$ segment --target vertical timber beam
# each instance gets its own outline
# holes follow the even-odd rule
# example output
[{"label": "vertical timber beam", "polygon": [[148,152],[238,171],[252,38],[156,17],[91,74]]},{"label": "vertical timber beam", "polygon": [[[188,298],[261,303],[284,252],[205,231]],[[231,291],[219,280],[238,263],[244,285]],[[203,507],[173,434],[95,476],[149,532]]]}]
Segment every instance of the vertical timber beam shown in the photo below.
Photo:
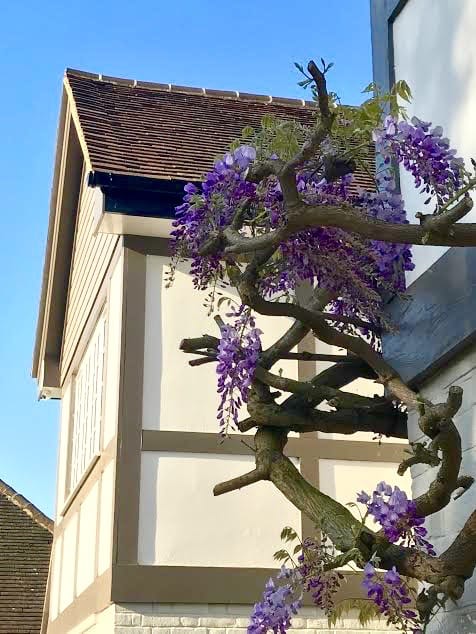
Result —
[{"label": "vertical timber beam", "polygon": [[118,423],[113,546],[113,564],[135,565],[138,559],[139,511],[141,456],[142,414],[144,357],[146,272],[146,256],[125,247],[124,252],[121,357],[121,366]]}]

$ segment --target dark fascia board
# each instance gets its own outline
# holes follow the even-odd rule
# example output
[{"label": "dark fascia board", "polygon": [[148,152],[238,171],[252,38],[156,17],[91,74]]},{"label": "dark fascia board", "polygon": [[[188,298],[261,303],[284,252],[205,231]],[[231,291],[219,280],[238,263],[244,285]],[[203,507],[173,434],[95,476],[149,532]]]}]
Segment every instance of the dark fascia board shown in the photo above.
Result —
[{"label": "dark fascia board", "polygon": [[104,212],[118,213],[136,216],[171,218],[175,217],[175,207],[183,203],[184,188],[188,181],[178,180],[167,180],[110,173],[97,171],[92,171],[88,177],[88,184],[93,187],[100,187],[104,195]]},{"label": "dark fascia board", "polygon": [[409,299],[395,298],[387,305],[387,317],[399,329],[395,332],[385,334],[383,338],[383,350],[385,358],[400,374],[404,380],[415,386],[421,385],[425,380],[444,366],[450,359],[476,340],[476,248],[454,248],[450,249],[408,288],[406,294]]},{"label": "dark fascia board", "polygon": [[162,179],[99,171],[98,170],[89,172],[88,179],[88,185],[92,187],[111,188],[145,191],[174,193],[184,195],[184,187],[189,181],[177,179]]}]

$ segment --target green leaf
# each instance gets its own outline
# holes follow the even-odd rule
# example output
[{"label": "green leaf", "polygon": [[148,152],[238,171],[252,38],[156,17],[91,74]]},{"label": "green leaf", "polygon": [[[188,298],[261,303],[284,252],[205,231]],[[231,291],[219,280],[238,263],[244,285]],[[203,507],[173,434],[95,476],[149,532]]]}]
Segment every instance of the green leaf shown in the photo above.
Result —
[{"label": "green leaf", "polygon": [[219,309],[224,302],[227,302],[228,306],[230,306],[233,300],[229,297],[227,296],[223,296],[219,298],[217,302],[217,308]]},{"label": "green leaf", "polygon": [[290,559],[289,554],[286,550],[282,549],[274,553],[273,558],[277,561],[281,561]]},{"label": "green leaf", "polygon": [[362,91],[362,93],[370,93],[375,91],[376,86],[374,82],[370,82]]},{"label": "green leaf", "polygon": [[333,561],[333,567],[337,568],[342,567],[346,565],[350,562],[354,560],[361,560],[361,554],[358,548],[353,548],[346,552],[335,557]]},{"label": "green leaf", "polygon": [[403,79],[396,82],[392,91],[402,99],[407,102],[410,102],[411,98],[411,91],[407,83]]},{"label": "green leaf", "polygon": [[302,65],[296,62],[294,62],[294,66],[302,73],[304,74],[304,70]]},{"label": "green leaf", "polygon": [[293,551],[294,556],[296,554],[302,550],[302,546],[301,544],[297,544],[294,548]]},{"label": "green leaf", "polygon": [[274,118],[270,115],[264,115],[261,120],[261,124],[263,128],[263,129],[268,130],[272,129],[274,122]]},{"label": "green leaf", "polygon": [[294,541],[298,537],[296,531],[291,527],[287,526],[282,529],[281,533],[280,538],[286,542]]},{"label": "green leaf", "polygon": [[244,139],[252,137],[254,134],[254,129],[250,126],[245,126],[242,131],[242,138],[244,138]]},{"label": "green leaf", "polygon": [[335,626],[337,622],[352,611],[357,611],[358,613],[357,617],[360,625],[364,627],[369,624],[372,620],[382,618],[378,608],[374,602],[370,600],[355,598],[351,598],[339,602],[334,608],[333,612],[328,618],[329,627]]}]

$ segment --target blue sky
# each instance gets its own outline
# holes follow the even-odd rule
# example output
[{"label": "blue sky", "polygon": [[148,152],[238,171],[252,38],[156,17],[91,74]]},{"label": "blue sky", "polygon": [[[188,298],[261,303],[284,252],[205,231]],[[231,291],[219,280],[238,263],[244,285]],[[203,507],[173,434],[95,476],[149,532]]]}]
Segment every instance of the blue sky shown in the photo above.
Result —
[{"label": "blue sky", "polygon": [[0,174],[2,241],[0,252],[0,294],[2,309],[0,316],[0,386],[2,390],[0,460],[0,477],[48,513],[53,514],[58,428],[58,402],[37,402],[35,382],[29,377],[44,252],[61,81],[65,66],[137,79],[286,96],[303,96],[293,62],[322,57],[335,63],[329,78],[330,89],[335,90],[347,104],[361,101],[360,91],[371,79],[370,37],[368,0],[302,0],[298,3],[281,0],[173,0],[99,1],[90,4],[73,0],[27,0],[3,3],[0,30]]}]

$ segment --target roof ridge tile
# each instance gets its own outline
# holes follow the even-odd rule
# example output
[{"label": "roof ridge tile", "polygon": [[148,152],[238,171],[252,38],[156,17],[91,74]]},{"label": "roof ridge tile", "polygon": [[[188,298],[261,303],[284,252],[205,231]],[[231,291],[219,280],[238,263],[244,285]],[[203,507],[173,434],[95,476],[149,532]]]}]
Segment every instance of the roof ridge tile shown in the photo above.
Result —
[{"label": "roof ridge tile", "polygon": [[127,78],[123,78],[95,73],[69,68],[65,71],[66,76],[89,79],[100,82],[129,87],[163,91],[184,94],[195,94],[210,97],[216,97],[226,99],[233,99],[251,102],[274,104],[282,106],[316,108],[315,102],[297,98],[292,98],[243,92],[235,90],[224,90],[192,86],[178,85],[167,83],[152,82]]},{"label": "roof ridge tile", "polygon": [[15,505],[33,519],[38,524],[52,533],[53,531],[54,522],[44,514],[32,503],[2,480],[0,478],[0,494],[3,494],[11,503]]}]

